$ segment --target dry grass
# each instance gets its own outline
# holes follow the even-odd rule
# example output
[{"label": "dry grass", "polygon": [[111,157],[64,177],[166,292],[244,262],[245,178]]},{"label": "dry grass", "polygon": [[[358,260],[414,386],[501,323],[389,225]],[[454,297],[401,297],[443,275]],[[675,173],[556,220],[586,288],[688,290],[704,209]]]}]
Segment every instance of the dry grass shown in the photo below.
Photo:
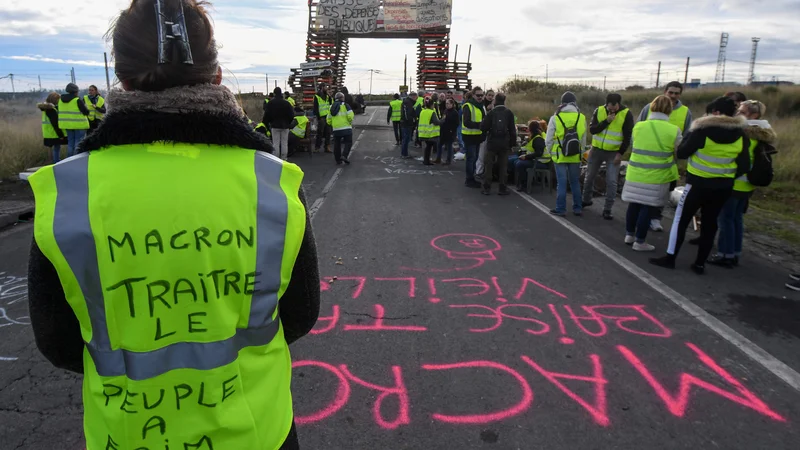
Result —
[{"label": "dry grass", "polygon": [[49,161],[49,149],[43,146],[43,140],[41,134],[41,122],[39,117],[27,115],[14,120],[15,121],[0,120],[0,179],[12,177],[27,168],[41,165]]}]

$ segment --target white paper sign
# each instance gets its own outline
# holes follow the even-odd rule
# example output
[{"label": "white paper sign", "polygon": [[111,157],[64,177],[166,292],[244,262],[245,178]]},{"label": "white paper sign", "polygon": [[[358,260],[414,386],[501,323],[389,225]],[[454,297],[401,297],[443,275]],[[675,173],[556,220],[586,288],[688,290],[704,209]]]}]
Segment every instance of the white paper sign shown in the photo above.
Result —
[{"label": "white paper sign", "polygon": [[388,31],[411,30],[440,27],[451,23],[452,4],[451,0],[386,0],[384,6],[384,28]]},{"label": "white paper sign", "polygon": [[344,33],[355,33],[357,34],[374,32],[377,28],[377,22],[379,14],[380,0],[320,0],[318,5],[316,22],[319,27],[332,30],[338,30]]}]

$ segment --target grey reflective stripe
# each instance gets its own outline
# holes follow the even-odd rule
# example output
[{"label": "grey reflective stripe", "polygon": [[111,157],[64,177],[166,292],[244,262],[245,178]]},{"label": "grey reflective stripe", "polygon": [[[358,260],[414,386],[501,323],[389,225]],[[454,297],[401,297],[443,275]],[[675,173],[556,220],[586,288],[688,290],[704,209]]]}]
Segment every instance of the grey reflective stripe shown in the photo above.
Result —
[{"label": "grey reflective stripe", "polygon": [[73,119],[59,118],[59,122],[83,122],[88,119],[84,117],[83,119]]},{"label": "grey reflective stripe", "polygon": [[632,161],[628,161],[628,165],[632,167],[647,169],[668,169],[672,167],[674,163],[644,163]]},{"label": "grey reflective stripe", "polygon": [[[690,158],[688,162],[689,166],[704,172],[723,175],[732,173],[735,174],[737,169],[735,168],[714,168],[707,166],[703,165],[695,160],[694,158]],[[697,153],[694,154],[697,155]]]},{"label": "grey reflective stripe", "polygon": [[672,152],[668,151],[666,152],[662,151],[646,150],[642,149],[634,148],[632,152],[639,155],[657,157],[662,158],[666,158],[672,156]]},{"label": "grey reflective stripe", "polygon": [[604,133],[608,135],[617,137],[621,138],[623,137],[622,133],[614,132],[615,131],[610,131],[606,129],[605,131],[604,129]]},{"label": "grey reflective stripe", "polygon": [[733,163],[737,158],[723,158],[715,157],[704,154],[700,151],[697,151],[693,156],[702,160],[709,163],[716,164],[724,165]]},{"label": "grey reflective stripe", "polygon": [[738,181],[750,182],[749,181],[747,174],[745,174],[735,179]]},{"label": "grey reflective stripe", "polygon": [[283,167],[282,162],[267,154],[255,152],[255,172],[258,184],[257,246],[255,287],[256,291],[253,295],[248,326],[252,328],[265,326],[272,321],[272,316],[278,304],[278,293],[281,283],[281,270],[283,254],[285,246],[285,232],[287,224],[288,206],[286,197],[280,186],[280,180]]},{"label": "grey reflective stripe", "polygon": [[280,185],[283,164],[273,157],[256,152],[254,166],[257,182],[258,205],[256,231],[256,273],[247,329],[237,329],[232,337],[219,341],[206,343],[192,342],[179,342],[150,352],[137,352],[121,349],[112,349],[109,337],[103,293],[100,281],[96,247],[90,223],[88,176],[89,153],[80,154],[54,165],[54,174],[57,192],[53,228],[53,232],[57,245],[74,275],[85,299],[92,330],[92,340],[86,344],[99,375],[104,377],[123,376],[133,380],[143,380],[159,376],[172,370],[185,368],[207,370],[226,365],[236,360],[242,348],[269,344],[277,334],[281,322],[271,319],[277,308],[288,211],[288,201]]}]

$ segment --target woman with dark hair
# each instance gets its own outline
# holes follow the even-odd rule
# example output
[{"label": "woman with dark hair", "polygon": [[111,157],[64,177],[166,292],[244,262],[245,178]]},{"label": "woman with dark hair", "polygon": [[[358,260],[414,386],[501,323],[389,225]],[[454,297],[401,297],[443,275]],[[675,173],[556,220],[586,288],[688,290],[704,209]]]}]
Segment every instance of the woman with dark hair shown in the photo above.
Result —
[{"label": "woman with dark hair", "polygon": [[547,151],[545,140],[546,135],[542,128],[543,122],[538,119],[533,119],[528,124],[530,135],[528,142],[523,147],[524,153],[509,157],[509,173],[514,170],[517,191],[524,191],[527,185],[527,170],[531,168],[540,169],[548,169],[552,159]]},{"label": "woman with dark hair", "polygon": [[440,116],[440,133],[436,159],[434,163],[438,164],[442,163],[442,153],[446,149],[444,165],[451,165],[453,158],[453,147],[454,143],[457,138],[457,131],[459,123],[459,115],[456,107],[456,103],[454,99],[450,98],[445,100],[445,107],[443,115]]},{"label": "woman with dark hair", "polygon": [[58,119],[58,111],[57,106],[61,96],[56,92],[51,92],[47,97],[46,101],[37,105],[38,109],[42,112],[42,130],[44,145],[52,149],[53,164],[58,163],[60,159],[60,155],[61,145],[67,145],[67,138],[65,133],[59,128]]},{"label": "woman with dark hair", "polygon": [[204,2],[193,0],[133,0],[117,19],[110,33],[116,73],[124,90],[110,95],[111,108],[96,131],[81,143],[77,157],[41,169],[29,178],[37,200],[34,235],[29,264],[30,317],[38,348],[56,367],[83,374],[84,429],[87,449],[179,447],[183,448],[298,449],[290,387],[292,365],[288,345],[309,332],[318,317],[320,288],[315,244],[301,183],[304,175],[298,167],[272,156],[270,143],[251,127],[232,93],[223,86],[212,25]]},{"label": "woman with dark hair", "polygon": [[426,97],[423,104],[423,108],[420,112],[418,129],[419,137],[425,144],[423,160],[423,165],[433,165],[430,159],[433,149],[438,147],[440,132],[440,126],[442,123],[436,111],[435,105],[436,101],[431,97]]}]

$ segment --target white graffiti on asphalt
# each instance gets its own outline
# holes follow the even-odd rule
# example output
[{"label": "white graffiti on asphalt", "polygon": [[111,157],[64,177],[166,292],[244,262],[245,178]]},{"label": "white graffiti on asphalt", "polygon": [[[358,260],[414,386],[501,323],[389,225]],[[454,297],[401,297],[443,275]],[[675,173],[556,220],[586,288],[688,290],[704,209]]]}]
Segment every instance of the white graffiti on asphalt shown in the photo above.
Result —
[{"label": "white graffiti on asphalt", "polygon": [[[27,277],[16,277],[11,275],[7,275],[6,272],[0,272],[0,306],[0,329],[13,325],[30,325],[29,316],[23,316],[15,318],[10,317],[5,307],[11,306],[28,300],[27,282]],[[18,357],[4,356],[0,355],[0,361],[16,361]]]}]

